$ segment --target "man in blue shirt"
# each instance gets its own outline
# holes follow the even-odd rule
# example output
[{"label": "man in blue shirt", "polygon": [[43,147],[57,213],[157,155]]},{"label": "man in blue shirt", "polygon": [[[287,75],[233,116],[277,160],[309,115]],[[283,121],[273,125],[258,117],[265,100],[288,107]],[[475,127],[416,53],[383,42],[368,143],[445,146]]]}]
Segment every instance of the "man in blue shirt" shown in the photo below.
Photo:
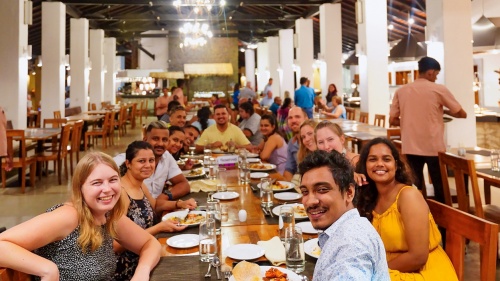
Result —
[{"label": "man in blue shirt", "polygon": [[275,116],[277,116],[277,112],[282,103],[282,101],[281,96],[280,98],[279,96],[274,98],[274,103],[270,106],[269,110],[271,110]]},{"label": "man in blue shirt", "polygon": [[293,177],[297,172],[297,154],[299,147],[298,136],[300,131],[300,127],[303,122],[308,119],[307,115],[303,108],[295,106],[289,110],[289,113],[287,119],[287,123],[294,136],[290,140],[288,144],[287,151],[287,158],[285,166],[285,171],[283,175],[286,181],[291,181]]},{"label": "man in blue shirt", "polygon": [[328,153],[317,150],[307,156],[299,165],[299,172],[302,178],[300,188],[303,197],[302,202],[309,218],[314,228],[323,231],[319,236],[318,243],[321,249],[321,253],[315,266],[313,281],[352,280],[367,280],[386,281],[390,280],[384,245],[379,235],[369,221],[365,218],[360,216],[353,203],[357,201],[352,166],[344,156],[336,151]]},{"label": "man in blue shirt", "polygon": [[308,118],[312,118],[313,112],[312,113],[312,108],[314,104],[314,95],[310,88],[308,88],[306,84],[308,80],[306,77],[302,77],[301,76],[300,81],[301,86],[295,92],[294,99],[295,105],[300,107],[304,109],[306,111]]},{"label": "man in blue shirt", "polygon": [[265,87],[263,91],[264,96],[265,95],[270,91],[272,91],[272,87],[273,79],[271,78],[270,77],[268,83]]},{"label": "man in blue shirt", "polygon": [[268,91],[263,98],[260,103],[261,106],[264,107],[270,107],[273,103],[273,95],[272,91]]}]

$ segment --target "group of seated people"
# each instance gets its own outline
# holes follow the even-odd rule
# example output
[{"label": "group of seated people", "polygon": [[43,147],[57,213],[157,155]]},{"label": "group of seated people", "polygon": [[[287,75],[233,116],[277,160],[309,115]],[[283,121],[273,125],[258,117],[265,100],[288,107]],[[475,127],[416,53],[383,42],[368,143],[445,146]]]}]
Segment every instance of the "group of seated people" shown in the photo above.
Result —
[{"label": "group of seated people", "polygon": [[112,158],[104,153],[89,152],[78,163],[72,181],[72,196],[68,202],[50,208],[47,212],[0,234],[0,265],[37,276],[44,280],[148,280],[150,272],[159,261],[161,245],[152,235],[162,232],[181,231],[185,228],[170,221],[154,220],[162,212],[178,209],[193,209],[197,207],[196,200],[179,200],[190,193],[190,186],[183,173],[175,161],[193,145],[199,153],[207,146],[214,149],[230,145],[259,152],[261,160],[274,164],[287,181],[295,181],[303,197],[302,202],[314,227],[323,231],[319,239],[322,252],[315,267],[314,280],[398,280],[457,280],[454,268],[440,245],[441,236],[423,197],[412,185],[412,176],[405,162],[392,142],[383,138],[378,138],[365,145],[359,155],[347,150],[345,136],[339,125],[326,121],[318,123],[308,119],[306,111],[299,107],[290,107],[286,122],[293,135],[288,143],[279,131],[278,121],[275,115],[256,115],[251,104],[241,103],[238,110],[242,119],[239,127],[231,123],[229,109],[223,104],[214,106],[213,119],[215,124],[209,125],[206,113],[197,114],[201,130],[193,124],[186,125],[186,110],[177,109],[170,114],[170,126],[161,120],[152,122],[147,126],[143,141],[132,141],[125,152]]}]

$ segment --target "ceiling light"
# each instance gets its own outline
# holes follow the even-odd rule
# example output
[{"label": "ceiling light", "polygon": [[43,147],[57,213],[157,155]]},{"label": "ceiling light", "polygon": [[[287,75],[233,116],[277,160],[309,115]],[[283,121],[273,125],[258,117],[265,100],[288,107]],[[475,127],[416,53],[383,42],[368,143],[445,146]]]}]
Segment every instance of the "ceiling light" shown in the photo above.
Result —
[{"label": "ceiling light", "polygon": [[389,24],[388,27],[389,30],[393,30],[394,29],[394,25],[393,24]]},{"label": "ceiling light", "polygon": [[408,20],[408,24],[411,25],[415,23],[415,20],[413,18],[409,18]]},{"label": "ceiling light", "polygon": [[225,6],[226,2],[225,0],[221,0],[220,2],[220,6]]},{"label": "ceiling light", "polygon": [[244,48],[240,48],[240,52],[245,52],[245,49]]}]

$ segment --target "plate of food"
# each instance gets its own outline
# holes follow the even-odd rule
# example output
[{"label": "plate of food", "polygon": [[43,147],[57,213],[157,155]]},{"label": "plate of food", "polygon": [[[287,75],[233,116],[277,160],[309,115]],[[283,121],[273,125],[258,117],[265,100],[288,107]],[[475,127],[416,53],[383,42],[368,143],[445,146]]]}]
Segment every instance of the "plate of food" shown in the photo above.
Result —
[{"label": "plate of food", "polygon": [[259,154],[255,153],[247,153],[247,158],[255,158],[259,157]]},{"label": "plate of food", "polygon": [[231,258],[233,259],[240,260],[253,260],[258,258],[264,255],[265,253],[265,249],[258,245],[254,244],[238,244],[230,246],[226,249],[225,250],[226,255]]},{"label": "plate of food", "polygon": [[262,280],[285,281],[300,281],[303,279],[301,277],[292,271],[284,268],[271,266],[260,266],[254,263],[243,261],[237,264],[232,270],[232,275],[229,279],[229,281],[250,280]]},{"label": "plate of food", "polygon": [[181,234],[168,238],[167,243],[170,247],[182,249],[195,247],[199,245],[199,235],[197,234]]},{"label": "plate of food", "polygon": [[[294,210],[294,215],[295,219],[304,219],[308,218],[307,214],[303,205],[304,204],[295,203],[297,204],[290,204],[287,206],[293,206]],[[277,206],[272,209],[273,214],[274,214],[279,217],[280,209],[282,205],[278,206]]]},{"label": "plate of food", "polygon": [[261,163],[261,160],[258,158],[247,158],[247,162],[250,163]]},{"label": "plate of food", "polygon": [[177,161],[178,165],[180,165],[179,163],[185,162],[189,160],[188,159],[190,159],[190,161],[191,161],[193,165],[199,165],[203,164],[203,160],[201,159],[196,159],[185,158],[181,158],[181,160]]},{"label": "plate of food", "polygon": [[266,177],[270,176],[268,175],[270,174],[263,172],[253,172],[255,173],[251,173],[250,176],[253,179],[258,179]]},{"label": "plate of food", "polygon": [[275,198],[282,201],[293,201],[301,199],[303,197],[302,194],[294,192],[280,192],[280,193],[273,194]]},{"label": "plate of food", "polygon": [[[295,188],[295,184],[291,183],[292,182],[281,181],[277,181],[273,183],[272,186],[273,191],[283,191],[290,190]],[[261,186],[260,182],[257,186],[260,188],[260,184]]]},{"label": "plate of food", "polygon": [[276,169],[276,165],[272,164],[257,163],[253,163],[249,165],[249,169],[252,171],[269,171],[274,170]]},{"label": "plate of food", "polygon": [[186,170],[188,171],[183,171],[184,176],[189,179],[200,177],[205,175],[207,173],[202,169],[204,168],[196,168],[198,169]]},{"label": "plate of food", "polygon": [[318,244],[318,238],[314,238],[309,240],[304,243],[304,252],[308,255],[314,258],[319,258],[319,257],[321,253],[321,249]]},{"label": "plate of food", "polygon": [[186,216],[186,211],[182,210],[184,211],[178,211],[169,213],[162,217],[162,221],[170,220],[175,222],[180,225],[193,226],[198,225],[203,221],[205,220],[206,212],[204,211],[189,211]]}]

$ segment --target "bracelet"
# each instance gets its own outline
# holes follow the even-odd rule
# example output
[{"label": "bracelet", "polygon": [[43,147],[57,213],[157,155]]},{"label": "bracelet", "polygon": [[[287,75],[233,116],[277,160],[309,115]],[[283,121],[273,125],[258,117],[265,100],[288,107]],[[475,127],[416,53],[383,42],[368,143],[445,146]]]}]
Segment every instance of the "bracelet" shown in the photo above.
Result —
[{"label": "bracelet", "polygon": [[182,201],[180,198],[179,200],[177,200],[175,204],[175,208],[177,208],[178,210],[179,206],[178,208],[178,203]]}]

